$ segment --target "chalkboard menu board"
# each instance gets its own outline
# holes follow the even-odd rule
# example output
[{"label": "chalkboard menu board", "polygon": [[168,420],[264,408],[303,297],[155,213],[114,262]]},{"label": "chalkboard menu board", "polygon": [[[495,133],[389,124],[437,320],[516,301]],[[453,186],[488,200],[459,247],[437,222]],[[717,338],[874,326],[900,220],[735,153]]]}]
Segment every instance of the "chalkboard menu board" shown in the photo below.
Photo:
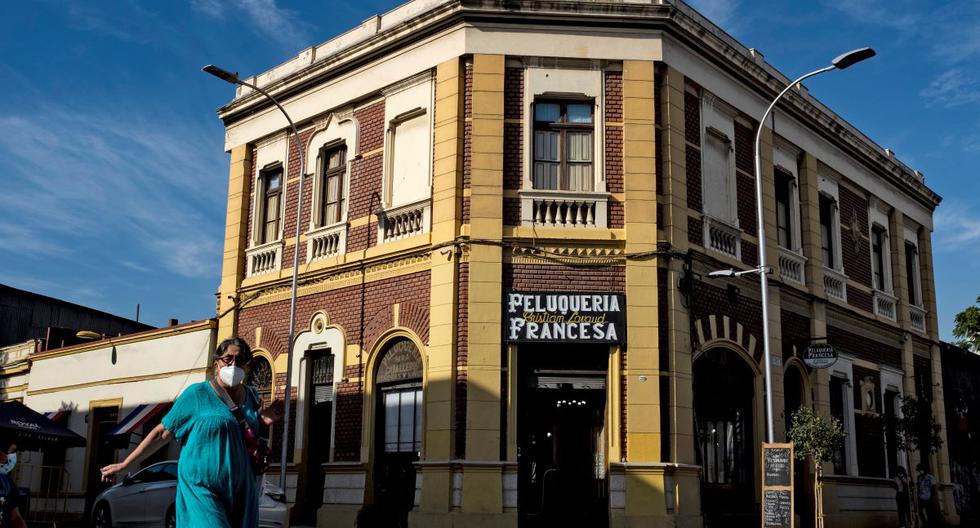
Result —
[{"label": "chalkboard menu board", "polygon": [[792,490],[765,490],[763,497],[763,503],[762,507],[763,519],[763,528],[792,528],[793,523]]},{"label": "chalkboard menu board", "polygon": [[792,479],[792,450],[788,447],[784,448],[780,447],[770,447],[764,450],[765,456],[764,466],[765,470],[765,487],[784,486],[790,486]]},{"label": "chalkboard menu board", "polygon": [[792,443],[764,443],[762,447],[763,474],[762,485],[762,528],[794,528],[793,480],[793,462],[794,456]]}]

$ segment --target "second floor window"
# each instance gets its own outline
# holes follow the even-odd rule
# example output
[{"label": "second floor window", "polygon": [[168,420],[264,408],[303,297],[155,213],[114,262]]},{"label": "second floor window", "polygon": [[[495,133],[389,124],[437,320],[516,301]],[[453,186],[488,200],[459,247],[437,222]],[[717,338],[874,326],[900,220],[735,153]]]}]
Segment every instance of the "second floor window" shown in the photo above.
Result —
[{"label": "second floor window", "polygon": [[260,178],[261,190],[259,214],[260,212],[260,220],[259,243],[263,244],[279,239],[281,216],[281,188],[283,171],[281,165],[267,170],[263,170]]},{"label": "second floor window", "polygon": [[792,204],[791,195],[793,187],[793,176],[778,169],[775,172],[775,183],[777,226],[777,236],[779,246],[790,250],[794,249],[793,231],[792,224]]},{"label": "second floor window", "polygon": [[339,223],[343,218],[344,194],[343,186],[346,170],[346,146],[341,145],[333,147],[322,149],[320,157],[321,172],[320,179],[320,211],[317,227]]},{"label": "second floor window", "polygon": [[822,194],[819,197],[819,214],[820,222],[821,244],[823,263],[827,268],[836,269],[836,252],[834,230],[834,216],[836,213],[836,205],[833,199]]},{"label": "second floor window", "polygon": [[593,140],[594,134],[593,103],[584,101],[537,101],[534,108],[533,188],[538,189],[575,191],[590,191],[594,190],[593,165]]},{"label": "second floor window", "polygon": [[905,249],[906,273],[907,280],[908,300],[910,305],[917,306],[921,306],[922,302],[918,286],[919,267],[918,262],[917,248],[912,242],[905,242]]},{"label": "second floor window", "polygon": [[885,258],[884,254],[885,250],[885,245],[886,231],[881,226],[875,225],[872,229],[871,243],[872,247],[872,266],[874,285],[875,289],[882,291],[886,291],[885,285],[886,281]]}]

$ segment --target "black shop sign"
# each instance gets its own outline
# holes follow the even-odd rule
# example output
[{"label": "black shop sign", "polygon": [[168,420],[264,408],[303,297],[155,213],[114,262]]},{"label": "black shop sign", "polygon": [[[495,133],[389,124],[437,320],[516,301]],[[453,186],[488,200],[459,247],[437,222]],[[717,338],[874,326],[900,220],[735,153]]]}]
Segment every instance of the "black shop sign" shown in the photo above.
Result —
[{"label": "black shop sign", "polygon": [[504,341],[511,342],[605,343],[610,344],[620,344],[625,342],[626,333],[625,320],[625,295],[620,293],[540,292],[506,291],[504,302]]}]

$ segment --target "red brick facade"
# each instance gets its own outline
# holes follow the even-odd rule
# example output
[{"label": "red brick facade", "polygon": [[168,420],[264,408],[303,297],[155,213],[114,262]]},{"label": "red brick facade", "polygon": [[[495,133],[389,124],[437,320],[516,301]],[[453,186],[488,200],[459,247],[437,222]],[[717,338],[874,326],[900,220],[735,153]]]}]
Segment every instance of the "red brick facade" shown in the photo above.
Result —
[{"label": "red brick facade", "polygon": [[[315,312],[321,310],[327,313],[330,323],[341,327],[348,344],[359,344],[365,352],[371,350],[382,333],[391,328],[393,323],[393,304],[400,304],[399,325],[408,328],[418,335],[424,343],[428,343],[430,272],[419,272],[412,274],[368,283],[363,286],[352,286],[318,294],[303,296],[297,300],[297,333],[305,331]],[[336,436],[336,460],[356,460],[360,448],[360,423],[362,384],[356,366],[345,368],[344,379],[336,389],[337,423]],[[289,300],[244,308],[239,316],[239,334],[253,342],[256,328],[262,327],[262,341],[258,344],[275,358],[286,351],[286,337],[288,332]],[[353,423],[357,426],[350,430],[344,423]],[[293,377],[294,391],[299,382]],[[305,353],[298,350],[294,354]]]},{"label": "red brick facade", "polygon": [[[604,125],[605,139],[605,168],[606,190],[611,193],[620,193],[624,192],[623,177],[623,126]],[[623,117],[622,72],[616,71],[607,71],[604,75],[605,80],[604,85],[604,117],[607,122],[622,123]],[[608,227],[613,228],[622,228],[624,224],[624,203],[612,199],[608,205]]]}]

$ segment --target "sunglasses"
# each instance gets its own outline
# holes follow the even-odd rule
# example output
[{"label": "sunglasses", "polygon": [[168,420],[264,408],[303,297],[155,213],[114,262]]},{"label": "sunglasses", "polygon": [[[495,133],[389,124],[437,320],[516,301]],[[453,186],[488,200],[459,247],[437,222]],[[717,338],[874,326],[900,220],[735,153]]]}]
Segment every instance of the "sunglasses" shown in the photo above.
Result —
[{"label": "sunglasses", "polygon": [[249,364],[252,359],[241,355],[226,355],[224,356],[218,357],[214,360],[228,366],[234,365],[236,366],[243,367]]}]

